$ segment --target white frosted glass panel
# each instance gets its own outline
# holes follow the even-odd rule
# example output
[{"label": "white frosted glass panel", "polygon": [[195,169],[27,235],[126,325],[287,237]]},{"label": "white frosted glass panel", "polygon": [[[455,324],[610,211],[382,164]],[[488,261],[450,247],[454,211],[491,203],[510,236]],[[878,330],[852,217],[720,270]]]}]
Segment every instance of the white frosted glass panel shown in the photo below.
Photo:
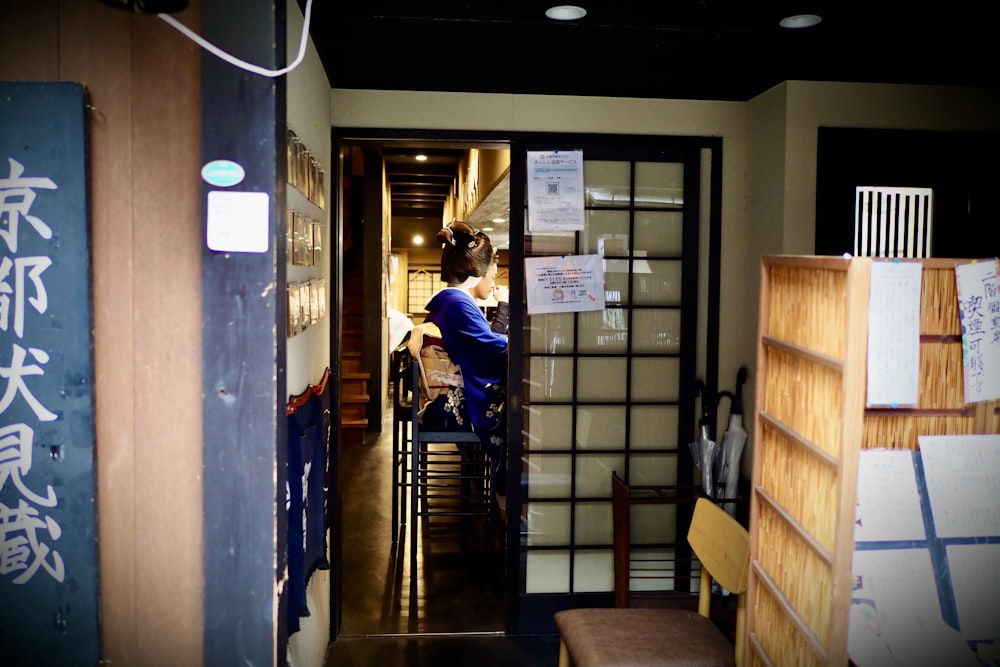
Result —
[{"label": "white frosted glass panel", "polygon": [[579,326],[578,351],[586,353],[600,353],[615,354],[627,351],[628,332],[626,310],[619,308],[607,308],[600,311],[589,311],[580,313]]},{"label": "white frosted glass panel", "polygon": [[570,561],[569,552],[560,551],[558,552],[528,552],[526,559],[526,577],[525,592],[529,594],[534,593],[569,593],[569,565]]},{"label": "white frosted glass panel", "polygon": [[578,363],[578,378],[577,395],[579,401],[609,401],[624,400],[625,396],[627,360],[623,358],[579,358]]},{"label": "white frosted glass panel", "polygon": [[628,304],[629,292],[628,260],[605,260],[604,263],[604,281],[605,303],[611,305]]},{"label": "white frosted glass panel", "polygon": [[630,529],[633,543],[640,544],[674,543],[678,541],[676,533],[677,519],[677,505],[669,504],[634,504],[631,508],[631,520]]},{"label": "white frosted glass panel", "polygon": [[683,163],[657,162],[637,162],[635,174],[636,186],[636,206],[652,206],[675,205],[683,204]]},{"label": "white frosted glass panel", "polygon": [[570,456],[557,455],[553,456],[530,456],[524,457],[524,466],[528,479],[528,492],[529,498],[541,498],[570,497],[572,460]]},{"label": "white frosted glass panel", "polygon": [[634,310],[633,315],[633,353],[654,353],[675,354],[680,352],[681,313],[678,309],[652,309],[650,310]]},{"label": "white frosted glass panel", "polygon": [[525,252],[526,256],[539,255],[557,255],[574,253],[576,249],[576,232],[557,232],[535,233],[530,232],[528,228],[530,211],[526,208],[525,213]]},{"label": "white frosted glass panel", "polygon": [[597,455],[581,454],[576,457],[577,464],[576,477],[576,497],[611,497],[611,480],[612,472],[618,470],[624,470],[624,455]]},{"label": "white frosted glass panel", "polygon": [[574,592],[610,592],[614,590],[614,567],[613,552],[608,550],[600,551],[577,551],[574,558]]},{"label": "white frosted glass panel", "polygon": [[531,353],[560,353],[572,351],[574,328],[574,322],[573,313],[558,313],[554,314],[534,315],[528,318],[529,337],[530,343],[529,347]]},{"label": "white frosted glass panel", "polygon": [[530,503],[527,509],[527,542],[529,546],[541,546],[568,545],[570,541],[570,505],[566,503]]},{"label": "white frosted glass panel", "polygon": [[625,422],[626,406],[579,406],[577,410],[577,446],[581,449],[624,449],[625,439]]},{"label": "white frosted glass panel", "polygon": [[638,273],[638,268],[633,278],[632,302],[637,305],[649,305],[676,306],[681,304],[681,262],[677,260],[648,260],[644,263],[648,267],[649,273]]},{"label": "white frosted glass panel", "polygon": [[[675,589],[675,550],[668,548],[642,548],[633,546],[631,551],[632,561],[630,569],[629,591],[670,591]],[[698,588],[695,582],[694,588]]]},{"label": "white frosted glass panel", "polygon": [[564,357],[531,357],[529,361],[529,375],[524,380],[524,399],[531,402],[558,401],[572,401],[573,362],[572,358]]},{"label": "white frosted glass panel", "polygon": [[632,450],[673,448],[677,448],[678,416],[679,410],[677,406],[636,406],[631,409],[631,421],[630,446]]},{"label": "white frosted glass panel", "polygon": [[678,211],[637,211],[635,215],[635,251],[654,256],[678,256],[682,255],[683,219],[682,213]]},{"label": "white frosted glass panel", "polygon": [[582,236],[582,252],[586,254],[600,254],[604,256],[627,256],[629,245],[628,241],[629,223],[628,211],[587,210],[586,215],[586,227]]},{"label": "white frosted glass panel", "polygon": [[677,357],[669,358],[637,358],[632,361],[632,400],[643,401],[677,401],[679,394],[679,370],[680,362]]},{"label": "white frosted glass panel", "polygon": [[584,169],[585,206],[611,206],[628,207],[630,203],[630,162],[585,160]]},{"label": "white frosted glass panel", "polygon": [[677,481],[677,455],[672,454],[635,454],[630,457],[630,464],[629,483],[637,485],[675,485]]},{"label": "white frosted glass panel", "polygon": [[580,545],[609,544],[613,542],[613,528],[612,507],[611,503],[601,503],[581,502],[576,504],[575,525],[575,544]]},{"label": "white frosted glass panel", "polygon": [[530,451],[549,450],[569,450],[572,446],[572,406],[548,406],[532,405],[524,407],[524,420],[525,448]]}]

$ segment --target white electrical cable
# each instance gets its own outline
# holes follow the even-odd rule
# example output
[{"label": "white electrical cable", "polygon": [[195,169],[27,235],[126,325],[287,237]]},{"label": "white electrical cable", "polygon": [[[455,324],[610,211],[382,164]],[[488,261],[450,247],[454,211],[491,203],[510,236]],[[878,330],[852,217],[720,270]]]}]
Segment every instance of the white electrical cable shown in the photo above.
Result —
[{"label": "white electrical cable", "polygon": [[306,51],[310,25],[312,0],[307,0],[305,11],[303,28],[297,57],[290,65],[278,70],[267,69],[247,62],[235,57],[212,44],[169,15],[161,13],[157,16],[172,26],[203,48],[221,59],[247,71],[268,77],[278,77],[291,71],[300,64],[304,57]]}]

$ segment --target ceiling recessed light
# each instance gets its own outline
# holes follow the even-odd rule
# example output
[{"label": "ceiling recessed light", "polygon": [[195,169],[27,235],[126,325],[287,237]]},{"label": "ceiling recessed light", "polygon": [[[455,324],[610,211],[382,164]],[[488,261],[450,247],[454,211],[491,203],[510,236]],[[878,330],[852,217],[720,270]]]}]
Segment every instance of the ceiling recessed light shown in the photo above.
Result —
[{"label": "ceiling recessed light", "polygon": [[415,160],[420,161],[426,161],[428,158],[428,156],[423,154],[419,154],[415,156]]},{"label": "ceiling recessed light", "polygon": [[491,222],[498,224],[506,222],[505,218],[498,217],[492,219]]},{"label": "ceiling recessed light", "polygon": [[494,231],[494,228],[493,227],[485,226],[487,227],[483,227],[482,230],[484,232],[490,232]]},{"label": "ceiling recessed light", "polygon": [[544,14],[549,18],[554,20],[567,21],[576,20],[584,17],[587,13],[585,9],[579,6],[573,5],[559,5],[548,8]]},{"label": "ceiling recessed light", "polygon": [[418,246],[423,244],[424,240],[422,236],[418,234],[417,234],[412,237],[412,241],[415,246]]},{"label": "ceiling recessed light", "polygon": [[795,29],[811,27],[821,22],[821,17],[813,14],[800,14],[786,17],[781,19],[779,25],[784,28]]}]

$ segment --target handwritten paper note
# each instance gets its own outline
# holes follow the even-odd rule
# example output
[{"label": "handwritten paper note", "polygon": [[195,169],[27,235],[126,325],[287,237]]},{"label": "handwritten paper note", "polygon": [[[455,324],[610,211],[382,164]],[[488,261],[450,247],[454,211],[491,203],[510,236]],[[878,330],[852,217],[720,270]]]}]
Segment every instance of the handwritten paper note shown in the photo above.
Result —
[{"label": "handwritten paper note", "polygon": [[988,536],[1000,536],[1000,435],[954,435],[950,436],[919,436],[918,441],[936,533],[941,538]]},{"label": "handwritten paper note", "polygon": [[918,398],[919,368],[920,305],[922,266],[920,262],[893,262],[877,261],[872,264],[869,309],[867,384],[867,406],[916,406]]},{"label": "handwritten paper note", "polygon": [[965,403],[972,403],[1000,398],[1000,265],[996,258],[956,266],[955,271],[959,302],[962,336]]},{"label": "handwritten paper note", "polygon": [[923,540],[926,536],[920,505],[913,459],[914,453],[907,450],[870,450],[861,450],[859,461],[855,534],[855,542],[882,541]]}]

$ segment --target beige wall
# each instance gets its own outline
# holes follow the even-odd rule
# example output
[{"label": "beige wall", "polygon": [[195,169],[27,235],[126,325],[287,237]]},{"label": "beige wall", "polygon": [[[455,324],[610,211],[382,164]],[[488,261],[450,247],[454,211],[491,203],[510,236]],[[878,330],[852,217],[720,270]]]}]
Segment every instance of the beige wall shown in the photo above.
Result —
[{"label": "beige wall", "polygon": [[[332,243],[332,174],[337,170],[331,155],[331,141],[329,107],[326,102],[328,87],[327,78],[315,48],[310,41],[303,62],[287,76],[287,122],[326,168],[326,177],[324,182],[326,207],[319,214],[316,208],[308,205],[301,194],[288,189],[289,204],[316,216],[325,224],[323,246],[324,260],[321,266],[304,267],[287,264],[287,278],[290,283],[320,277],[326,279],[328,313],[317,324],[288,340],[286,349],[288,394],[296,395],[321,382],[325,369],[330,366],[330,341],[331,323],[335,315],[330,292],[332,288],[330,254],[336,250]],[[316,570],[309,580],[306,593],[310,616],[300,618],[300,630],[290,636],[287,656],[289,667],[322,667],[330,637],[330,579],[332,570]],[[295,0],[287,0],[287,49],[290,61],[298,51],[304,18]]]}]

